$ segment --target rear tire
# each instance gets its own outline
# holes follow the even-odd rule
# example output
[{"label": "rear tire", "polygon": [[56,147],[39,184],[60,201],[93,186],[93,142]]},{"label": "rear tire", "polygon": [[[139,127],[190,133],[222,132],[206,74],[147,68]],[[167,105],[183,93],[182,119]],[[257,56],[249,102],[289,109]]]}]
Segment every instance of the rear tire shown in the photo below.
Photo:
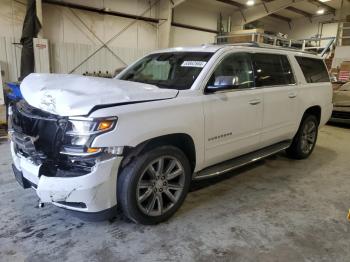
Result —
[{"label": "rear tire", "polygon": [[179,149],[173,146],[161,146],[145,152],[138,156],[122,170],[118,178],[117,189],[117,200],[120,205],[124,215],[134,222],[147,225],[160,223],[170,218],[178,209],[184,201],[190,187],[191,175],[191,170],[189,162],[184,153]]},{"label": "rear tire", "polygon": [[288,156],[294,159],[304,159],[308,158],[313,151],[316,144],[318,132],[318,127],[319,123],[315,115],[306,115],[303,119],[301,123],[297,133],[294,138],[290,147],[286,151]]}]

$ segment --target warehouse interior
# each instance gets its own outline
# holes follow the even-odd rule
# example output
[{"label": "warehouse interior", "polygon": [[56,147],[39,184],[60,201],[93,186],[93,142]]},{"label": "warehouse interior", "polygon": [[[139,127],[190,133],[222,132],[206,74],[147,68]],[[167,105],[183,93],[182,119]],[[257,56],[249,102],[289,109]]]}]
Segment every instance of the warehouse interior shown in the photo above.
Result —
[{"label": "warehouse interior", "polygon": [[[350,197],[349,157],[350,153],[350,109],[350,79],[350,0],[345,0],[1,0],[0,5],[0,252],[1,261],[350,261]],[[114,219],[98,222],[86,221],[68,214],[66,210],[50,205],[41,205],[32,189],[22,190],[13,175],[10,141],[8,134],[8,105],[21,99],[20,82],[31,73],[69,74],[110,79],[137,60],[156,50],[177,47],[216,45],[237,45],[251,42],[315,54],[323,58],[329,73],[333,90],[333,120],[320,129],[316,146],[309,159],[297,161],[288,159],[283,152],[268,157],[215,178],[193,182],[184,204],[170,220],[153,227],[131,223],[120,211]],[[26,21],[31,11],[35,14],[35,34],[28,37],[24,34]],[[33,57],[25,59],[32,67],[26,71],[23,61],[26,38]]]}]

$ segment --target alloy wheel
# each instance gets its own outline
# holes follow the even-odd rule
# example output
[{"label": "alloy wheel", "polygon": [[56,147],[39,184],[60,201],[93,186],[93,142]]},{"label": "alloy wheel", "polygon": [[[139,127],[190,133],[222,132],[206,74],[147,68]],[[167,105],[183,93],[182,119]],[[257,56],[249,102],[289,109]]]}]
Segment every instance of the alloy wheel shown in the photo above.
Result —
[{"label": "alloy wheel", "polygon": [[301,143],[301,149],[304,154],[308,154],[313,148],[316,140],[317,130],[315,122],[311,121],[308,121],[305,125],[302,132]]},{"label": "alloy wheel", "polygon": [[184,188],[185,178],[185,173],[184,168],[180,162],[175,158],[171,156],[163,156],[156,159],[149,164],[144,170],[139,179],[136,190],[137,203],[141,211],[148,216],[159,216],[163,214],[173,207],[176,204],[180,197]]}]

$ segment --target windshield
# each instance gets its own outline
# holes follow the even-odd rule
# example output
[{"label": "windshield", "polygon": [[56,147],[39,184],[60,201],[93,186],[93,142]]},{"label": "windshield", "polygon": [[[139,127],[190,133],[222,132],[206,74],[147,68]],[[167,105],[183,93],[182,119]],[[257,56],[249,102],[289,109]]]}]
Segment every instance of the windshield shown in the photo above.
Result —
[{"label": "windshield", "polygon": [[125,80],[150,84],[158,86],[160,88],[164,88],[181,90],[190,89],[192,85],[202,70],[213,54],[214,53],[202,52],[176,52],[172,53],[160,53],[147,56],[128,69],[120,78],[121,80]]}]

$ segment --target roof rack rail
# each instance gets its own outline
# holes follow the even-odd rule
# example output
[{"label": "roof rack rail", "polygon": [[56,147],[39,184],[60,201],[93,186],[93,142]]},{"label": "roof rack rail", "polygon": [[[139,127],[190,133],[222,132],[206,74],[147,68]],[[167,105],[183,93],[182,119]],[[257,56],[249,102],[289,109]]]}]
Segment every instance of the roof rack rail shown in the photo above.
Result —
[{"label": "roof rack rail", "polygon": [[[296,40],[286,38],[278,36],[274,36],[262,33],[257,33],[242,33],[226,35],[221,35],[216,37],[216,45],[244,46],[249,47],[254,47],[274,49],[289,51],[299,52],[311,54],[317,54],[322,57],[326,56],[328,51],[331,51],[334,45],[335,41],[335,37],[318,37],[306,39],[302,39]],[[229,43],[229,38],[240,37],[249,37],[253,40],[251,42],[233,43]],[[326,46],[321,45],[321,41],[328,41]]]},{"label": "roof rack rail", "polygon": [[223,44],[217,44],[215,45],[231,46],[235,46],[250,47],[261,48],[270,49],[281,50],[298,52],[310,54],[314,54],[314,53],[307,51],[304,50],[304,51],[298,48],[292,47],[290,47],[276,46],[268,44],[253,42],[244,42],[246,43],[241,43]]},{"label": "roof rack rail", "polygon": [[237,46],[241,46],[256,47],[260,47],[259,43],[255,42],[244,42],[240,43],[235,43],[229,44],[231,43],[223,44],[218,43],[220,44],[216,44],[218,45],[228,45]]}]

